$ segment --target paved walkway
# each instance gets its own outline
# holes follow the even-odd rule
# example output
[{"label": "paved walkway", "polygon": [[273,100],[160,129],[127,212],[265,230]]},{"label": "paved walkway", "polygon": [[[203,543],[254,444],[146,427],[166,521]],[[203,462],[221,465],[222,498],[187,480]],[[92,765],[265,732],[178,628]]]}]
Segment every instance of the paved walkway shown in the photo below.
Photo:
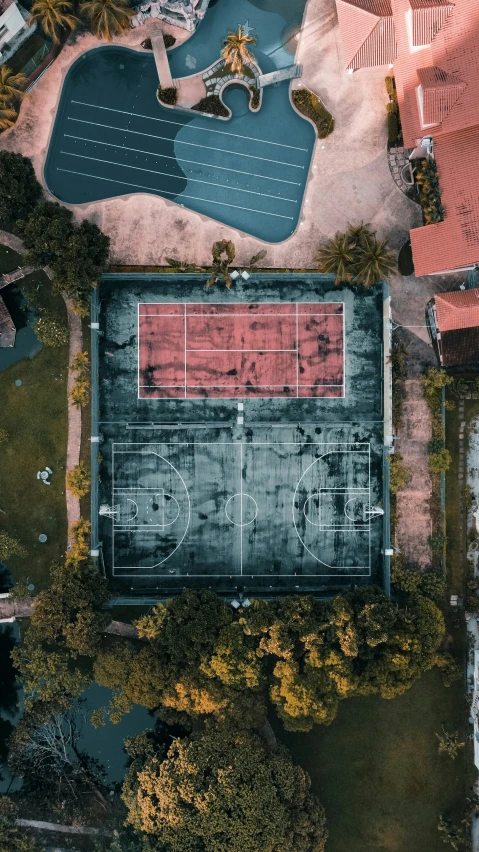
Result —
[{"label": "paved walkway", "polygon": [[[81,431],[81,408],[73,404],[68,396],[68,435],[66,472],[80,463]],[[82,350],[82,333],[81,318],[73,312],[71,300],[64,298],[67,308],[69,331],[69,367],[75,358]],[[80,499],[76,497],[66,488],[66,499],[68,527],[69,531],[72,525],[80,520]],[[69,370],[68,381],[68,395],[75,384],[75,378],[76,374]],[[69,532],[68,545],[72,545],[72,539]]]},{"label": "paved walkway", "polygon": [[163,31],[159,26],[158,30],[152,33],[151,38],[152,48],[158,73],[160,86],[164,89],[167,88],[172,88],[174,85],[172,77],[168,58],[164,40]]},{"label": "paved walkway", "polygon": [[108,830],[85,826],[71,826],[37,820],[17,819],[15,824],[20,827],[32,828],[43,831],[47,831],[73,835],[79,835],[113,837],[113,832]]},{"label": "paved walkway", "polygon": [[[31,616],[35,605],[35,599],[30,597],[20,600],[14,600],[8,597],[4,597],[0,599],[0,622],[9,619],[27,618]],[[112,620],[106,629],[105,633],[111,634],[133,639],[138,638],[138,633],[133,624]]]},{"label": "paved walkway", "polygon": [[408,562],[414,562],[425,568],[431,561],[431,550],[427,540],[432,531],[429,503],[432,491],[432,485],[428,467],[428,443],[432,437],[430,414],[425,398],[423,386],[419,378],[406,379],[402,424],[398,432],[396,443],[396,451],[402,455],[404,464],[413,471],[409,484],[397,494],[397,513],[398,517],[395,543]]}]

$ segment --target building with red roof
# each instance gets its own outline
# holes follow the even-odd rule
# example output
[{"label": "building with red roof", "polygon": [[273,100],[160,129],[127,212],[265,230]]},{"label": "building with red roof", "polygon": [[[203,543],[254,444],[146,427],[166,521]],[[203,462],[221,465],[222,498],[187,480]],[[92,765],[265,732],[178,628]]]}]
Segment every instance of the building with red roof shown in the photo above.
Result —
[{"label": "building with red roof", "polygon": [[428,322],[433,340],[436,344],[440,362],[442,367],[465,367],[476,368],[479,364],[479,289],[439,293],[428,305]]},{"label": "building with red roof", "polygon": [[[431,150],[436,163],[444,210],[444,220],[411,230],[411,242],[416,274],[423,275],[470,269],[479,264],[479,0],[336,0],[346,66],[351,71],[367,67],[393,65],[405,148]],[[367,20],[371,28],[368,33]]]}]

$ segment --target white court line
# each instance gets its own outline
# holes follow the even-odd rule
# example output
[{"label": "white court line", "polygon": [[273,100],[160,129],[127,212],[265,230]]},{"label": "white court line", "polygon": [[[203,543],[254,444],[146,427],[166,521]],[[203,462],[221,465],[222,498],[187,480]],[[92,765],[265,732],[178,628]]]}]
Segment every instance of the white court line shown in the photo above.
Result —
[{"label": "white court line", "polygon": [[106,125],[76,118],[68,116],[67,120],[77,121],[76,122],[112,130],[123,133],[127,133],[144,136],[150,138],[171,142],[173,141],[177,144],[181,144],[219,152],[233,154],[236,156],[240,156],[262,161],[304,170],[304,166],[285,162],[272,159],[230,150],[185,141],[186,140],[173,140],[169,137],[164,137],[156,135],[124,128],[118,128],[114,126]]},{"label": "white court line", "polygon": [[139,310],[139,303],[137,303],[137,382],[138,386],[137,391],[137,398],[140,399],[139,391],[140,385],[140,336],[139,315],[140,317]]},{"label": "white court line", "polygon": [[288,353],[294,353],[298,350],[294,349],[189,349],[185,350],[190,353],[197,352],[214,352],[221,353],[219,352],[252,353],[258,354],[275,353],[285,352]]},{"label": "white court line", "polygon": [[[115,148],[119,149],[172,160],[178,163],[178,159],[174,156],[164,154],[156,152],[147,151],[113,143],[106,142],[95,139],[89,139],[69,134],[64,134],[64,137]],[[221,166],[214,164],[203,163],[196,161],[192,161],[182,157],[181,162],[198,165],[214,169],[230,171],[235,173],[288,184],[301,186],[300,183],[258,174]]]},{"label": "white court line", "polygon": [[296,397],[299,398],[299,336],[298,313],[298,303],[296,303],[296,387]]},{"label": "white court line", "polygon": [[[223,385],[219,383],[211,385],[200,385],[201,388],[236,387],[272,388],[283,388],[286,384],[270,384],[264,385],[262,384],[253,386],[248,383],[235,383],[231,385],[229,384]],[[316,387],[329,388],[339,388],[343,386],[340,384],[304,384],[300,383],[298,387],[305,388],[312,388]],[[149,384],[139,385],[144,388],[183,388],[185,385],[167,384],[157,385]],[[188,387],[197,387],[197,385],[189,384]]]},{"label": "white court line", "polygon": [[[294,221],[294,217],[280,214],[263,211],[252,208],[248,208],[237,205],[190,196],[183,193],[178,194],[166,190],[147,187],[126,181],[120,181],[109,178],[57,167],[57,171],[109,182],[118,184],[124,187],[130,187],[137,188],[160,195],[167,195],[174,196],[175,199],[187,198],[191,200],[196,200],[207,204],[223,206],[238,210],[242,210],[248,212],[253,212],[268,216]],[[179,200],[175,203],[181,203]]]},{"label": "white court line", "polygon": [[242,480],[243,458],[243,443],[240,443],[240,516],[241,520],[240,531],[240,571],[241,577],[243,574],[243,510],[243,501]]},{"label": "white court line", "polygon": [[187,362],[186,355],[187,349],[186,351],[187,339],[187,322],[186,303],[184,309],[184,396],[186,400],[187,394]]},{"label": "white court line", "polygon": [[126,115],[157,121],[159,122],[202,131],[210,133],[215,133],[232,137],[245,139],[249,141],[256,141],[264,144],[268,144],[300,151],[308,153],[308,149],[267,140],[260,139],[253,137],[212,129],[208,127],[202,127],[188,124],[188,123],[179,122],[148,116],[141,114],[107,107],[94,104],[90,104],[72,99],[71,103],[87,106]]},{"label": "white court line", "polygon": [[[66,151],[60,149],[60,154],[88,160],[97,163],[109,164],[123,168],[138,170],[151,174],[155,174],[168,177],[172,179],[184,180],[185,178],[179,175],[172,175],[168,173],[156,170],[107,160]],[[209,181],[187,177],[187,182],[193,182],[227,189],[235,193],[236,191],[259,196],[263,198],[269,198],[295,204],[298,204],[297,200],[293,200],[282,197],[231,186]]]},{"label": "white court line", "polygon": [[[213,312],[209,313],[205,313],[201,314],[191,313],[187,315],[188,319],[226,317],[230,317],[235,319],[241,317],[267,317],[275,319],[283,318],[294,321],[295,317],[294,313],[288,314],[280,313],[276,314],[272,313],[227,313],[217,313]],[[182,317],[182,314],[165,313],[165,314],[156,313],[140,314],[140,316],[157,317]],[[315,313],[313,314],[299,313],[298,316],[310,317],[323,316],[342,316],[342,314],[334,313]],[[194,303],[182,303],[185,304],[196,304]],[[182,304],[180,301],[178,304]]]}]

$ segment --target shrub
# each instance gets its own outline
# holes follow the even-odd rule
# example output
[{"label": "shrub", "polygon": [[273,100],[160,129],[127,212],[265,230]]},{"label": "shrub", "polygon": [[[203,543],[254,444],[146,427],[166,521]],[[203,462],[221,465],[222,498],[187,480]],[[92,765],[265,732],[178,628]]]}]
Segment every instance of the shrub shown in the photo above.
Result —
[{"label": "shrub", "polygon": [[431,473],[436,474],[446,473],[451,465],[452,461],[451,455],[447,449],[443,448],[440,452],[434,452],[429,455],[429,469]]},{"label": "shrub", "polygon": [[442,530],[437,530],[428,538],[428,542],[432,549],[433,553],[442,553],[447,542],[447,538],[445,534]]},{"label": "shrub", "polygon": [[387,121],[388,141],[390,145],[395,145],[398,139],[399,133],[399,120],[397,112],[389,112],[387,116]]},{"label": "shrub", "polygon": [[5,441],[8,440],[9,436],[8,432],[4,429],[0,429],[0,443]]},{"label": "shrub", "polygon": [[433,438],[428,444],[428,450],[429,454],[436,454],[442,451],[444,447],[444,443],[443,439],[439,438]]},{"label": "shrub", "polygon": [[0,221],[9,222],[14,222],[19,219],[25,219],[31,212],[42,195],[42,188],[36,178],[31,160],[17,153],[2,150],[0,154]]},{"label": "shrub", "polygon": [[175,105],[177,102],[178,92],[175,87],[162,88],[161,85],[158,89],[158,97],[161,102],[170,105]]},{"label": "shrub", "polygon": [[255,110],[259,109],[260,104],[261,96],[260,90],[254,86],[250,86],[250,107]]},{"label": "shrub", "polygon": [[0,562],[5,562],[12,556],[26,557],[27,551],[19,541],[11,537],[5,531],[0,531]]},{"label": "shrub", "polygon": [[385,78],[385,84],[387,92],[391,101],[397,101],[397,92],[396,88],[395,79],[392,75]]},{"label": "shrub", "polygon": [[292,100],[298,111],[313,121],[317,127],[318,138],[323,139],[327,137],[334,129],[334,120],[332,116],[317,96],[307,88],[292,91]]},{"label": "shrub", "polygon": [[69,368],[71,372],[77,372],[75,383],[68,395],[72,403],[79,407],[83,407],[89,402],[90,396],[89,367],[89,361],[87,352],[80,352],[73,360]]},{"label": "shrub", "polygon": [[30,593],[26,584],[21,582],[17,582],[9,591],[9,595],[12,600],[24,600],[29,597]]},{"label": "shrub", "polygon": [[65,345],[69,338],[68,329],[65,324],[60,321],[51,313],[45,312],[33,323],[33,328],[40,342],[49,347],[56,347]]},{"label": "shrub", "polygon": [[167,49],[174,46],[176,43],[176,38],[170,34],[169,33],[165,33],[163,34],[164,42],[165,46]]},{"label": "shrub", "polygon": [[413,472],[411,468],[406,467],[403,463],[402,457],[398,452],[396,454],[389,456],[388,460],[390,467],[390,490],[393,495],[395,495],[406,486]]},{"label": "shrub", "polygon": [[415,176],[419,189],[419,198],[423,213],[425,224],[437,223],[443,221],[444,217],[444,209],[441,200],[441,193],[435,160],[428,159],[418,160],[415,172]]},{"label": "shrub", "polygon": [[66,479],[67,488],[73,495],[79,498],[86,496],[90,490],[91,484],[91,476],[84,463],[80,462],[81,463],[67,472]]},{"label": "shrub", "polygon": [[227,117],[231,116],[229,110],[225,107],[218,95],[208,95],[200,100],[196,105],[192,107],[193,110],[211,114],[216,116]]}]

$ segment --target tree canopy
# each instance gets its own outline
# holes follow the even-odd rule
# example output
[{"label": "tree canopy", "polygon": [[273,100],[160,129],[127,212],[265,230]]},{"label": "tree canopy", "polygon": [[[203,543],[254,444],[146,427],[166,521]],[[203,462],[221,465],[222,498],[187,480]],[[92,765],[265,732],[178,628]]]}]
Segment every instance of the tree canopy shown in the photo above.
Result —
[{"label": "tree canopy", "polygon": [[31,160],[19,154],[1,150],[0,155],[0,221],[9,222],[14,222],[19,219],[24,219],[29,215],[42,195],[42,189],[35,175]]},{"label": "tree canopy", "polygon": [[124,782],[122,797],[128,809],[128,823],[137,830],[160,841],[162,848],[176,852],[318,852],[323,852],[327,837],[324,811],[320,803],[310,792],[310,778],[303,769],[294,765],[287,749],[283,745],[269,751],[259,734],[243,731],[239,732],[223,726],[208,726],[205,730],[172,742],[167,752],[154,746],[148,736],[142,735],[125,743],[134,760]]},{"label": "tree canopy", "polygon": [[85,220],[77,227],[74,223],[71,211],[54,202],[46,202],[37,206],[26,221],[17,222],[16,231],[27,247],[26,263],[33,266],[50,266],[53,271],[53,287],[59,292],[65,292],[73,301],[75,308],[80,314],[84,314],[90,298],[90,292],[107,266],[109,249],[109,239],[95,224]]},{"label": "tree canopy", "polygon": [[38,852],[39,848],[33,839],[27,836],[16,826],[15,822],[17,815],[17,808],[14,802],[8,797],[4,795],[0,797],[0,852]]},{"label": "tree canopy", "polygon": [[417,588],[405,606],[392,603],[378,587],[365,587],[338,596],[330,601],[317,600],[310,596],[289,597],[271,602],[257,601],[237,615],[229,605],[209,591],[188,591],[157,607],[137,623],[140,636],[150,641],[141,647],[118,645],[100,653],[95,663],[95,675],[98,682],[117,691],[115,715],[137,701],[151,709],[162,707],[192,716],[213,716],[234,719],[237,725],[259,725],[265,719],[268,694],[288,730],[309,730],[316,723],[330,723],[335,717],[340,701],[348,696],[376,694],[389,698],[402,694],[425,671],[439,662],[438,649],[445,630],[442,614],[433,601],[424,596],[425,584],[420,595]]}]

